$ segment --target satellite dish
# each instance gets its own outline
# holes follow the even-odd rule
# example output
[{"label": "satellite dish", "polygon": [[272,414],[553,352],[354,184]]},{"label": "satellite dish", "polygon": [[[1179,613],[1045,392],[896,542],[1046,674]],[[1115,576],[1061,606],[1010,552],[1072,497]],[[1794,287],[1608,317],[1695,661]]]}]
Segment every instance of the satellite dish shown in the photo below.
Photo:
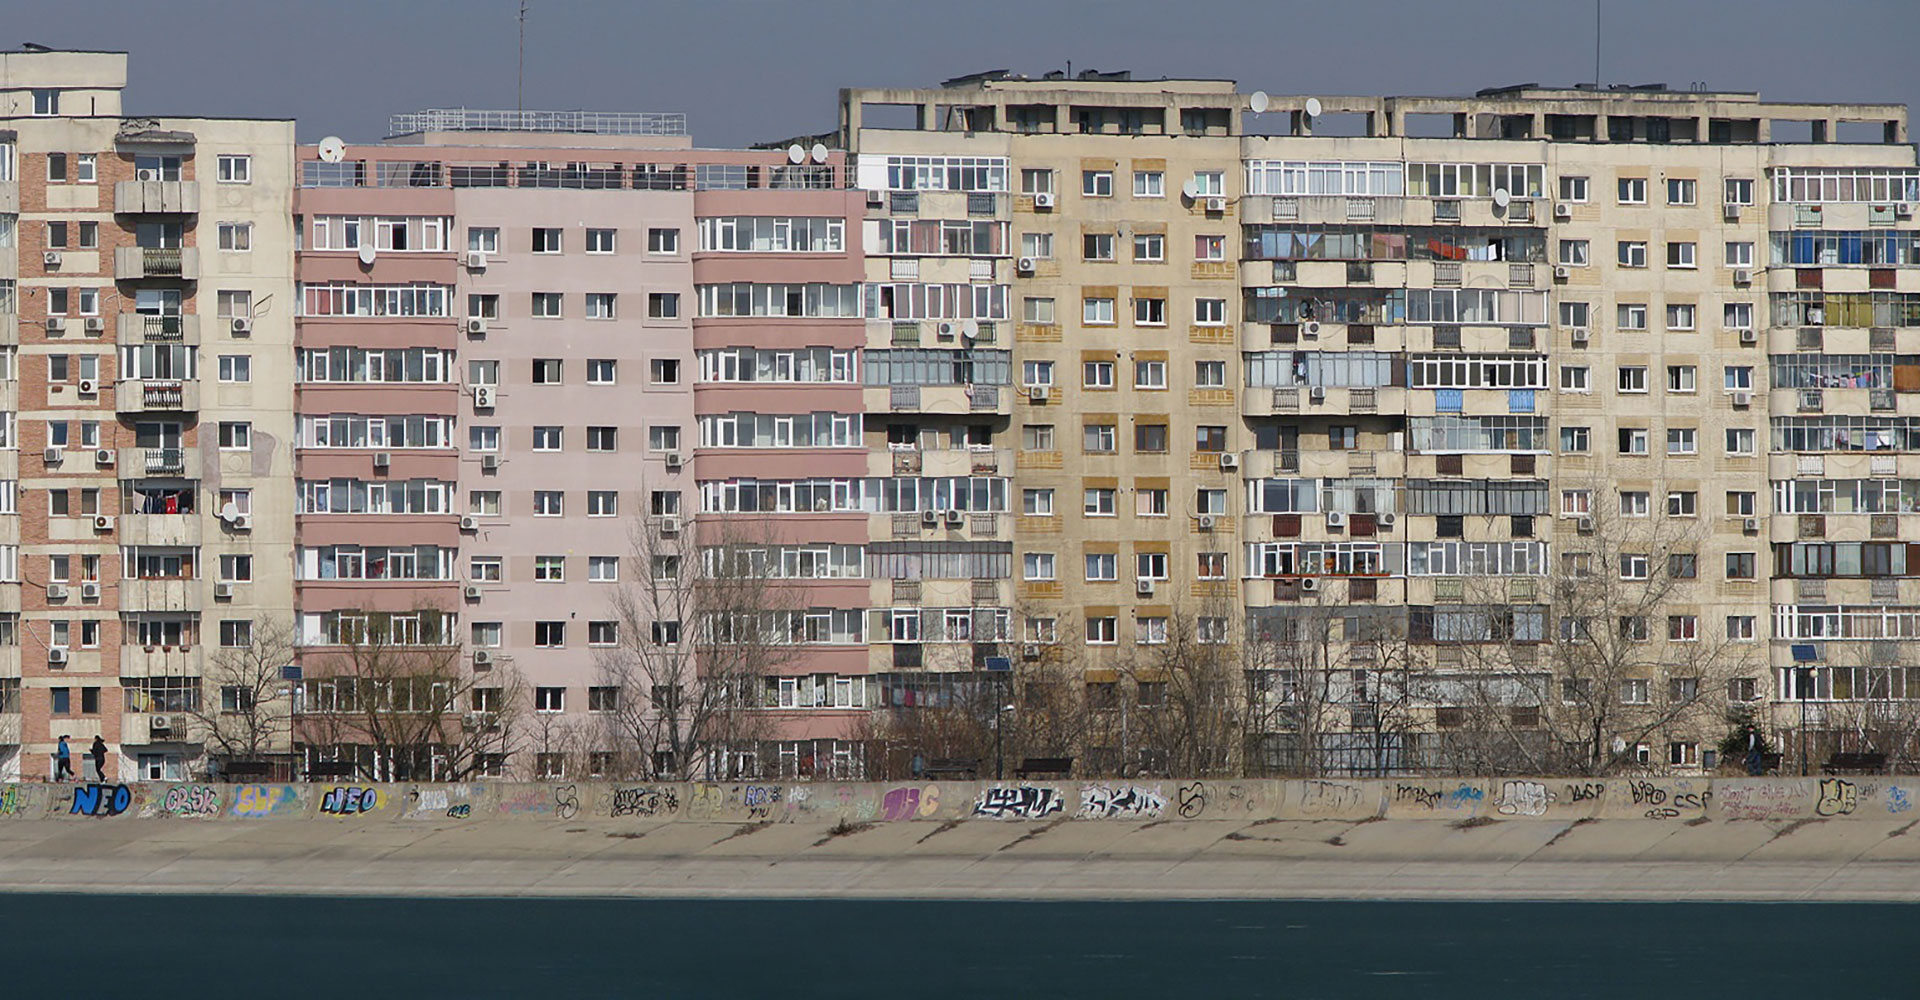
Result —
[{"label": "satellite dish", "polygon": [[1508,190],[1504,188],[1496,188],[1493,193],[1492,197],[1495,205],[1501,208],[1505,208],[1510,204],[1511,196]]},{"label": "satellite dish", "polygon": [[1270,101],[1267,93],[1263,91],[1255,91],[1250,96],[1249,102],[1251,110],[1255,113],[1263,113],[1268,109]]},{"label": "satellite dish", "polygon": [[372,265],[376,258],[376,248],[371,244],[365,244],[363,243],[359,249],[358,255],[360,262],[364,265]]},{"label": "satellite dish", "polygon": [[343,161],[345,150],[345,142],[337,136],[327,136],[318,143],[318,156],[323,162],[336,163]]},{"label": "satellite dish", "polygon": [[1198,190],[1196,181],[1190,178],[1182,184],[1182,192],[1187,199],[1191,200],[1197,197]]},{"label": "satellite dish", "polygon": [[239,511],[236,503],[232,502],[228,502],[221,507],[218,513],[220,519],[230,522],[236,519],[239,515]]},{"label": "satellite dish", "polygon": [[811,148],[811,157],[815,163],[824,163],[828,160],[829,152],[828,147],[823,143],[816,142]]},{"label": "satellite dish", "polygon": [[802,163],[807,154],[805,148],[797,142],[788,147],[787,153],[790,163],[797,164]]},{"label": "satellite dish", "polygon": [[961,322],[960,329],[961,335],[968,339],[972,339],[977,338],[979,331],[979,325],[977,321],[969,319]]},{"label": "satellite dish", "polygon": [[1310,117],[1317,117],[1321,115],[1322,111],[1322,105],[1319,99],[1310,97],[1306,101],[1304,107],[1305,113]]}]

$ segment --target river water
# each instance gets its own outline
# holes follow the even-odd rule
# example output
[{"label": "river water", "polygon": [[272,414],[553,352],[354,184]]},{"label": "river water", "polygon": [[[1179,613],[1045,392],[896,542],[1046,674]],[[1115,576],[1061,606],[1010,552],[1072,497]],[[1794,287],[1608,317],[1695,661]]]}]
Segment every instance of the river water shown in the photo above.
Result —
[{"label": "river water", "polygon": [[1452,997],[1920,997],[1912,954],[1920,909],[1910,905],[1381,902],[1004,902],[416,899],[34,895],[0,895],[0,933],[14,943],[0,966],[0,997],[451,997],[1099,997],[1447,998]]}]

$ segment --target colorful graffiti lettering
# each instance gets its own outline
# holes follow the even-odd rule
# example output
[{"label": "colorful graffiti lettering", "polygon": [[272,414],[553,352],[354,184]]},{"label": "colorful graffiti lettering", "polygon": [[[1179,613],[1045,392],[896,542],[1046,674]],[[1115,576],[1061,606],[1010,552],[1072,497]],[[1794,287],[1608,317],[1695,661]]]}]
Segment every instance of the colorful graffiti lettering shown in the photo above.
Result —
[{"label": "colorful graffiti lettering", "polygon": [[1077,816],[1083,819],[1125,818],[1134,819],[1158,817],[1165,809],[1167,801],[1159,786],[1086,784],[1081,787],[1081,803]]},{"label": "colorful graffiti lettering", "polygon": [[360,786],[336,786],[325,793],[320,804],[320,810],[323,814],[344,816],[357,815],[372,811],[380,805],[380,792],[376,788]]},{"label": "colorful graffiti lettering", "polygon": [[[1889,787],[1887,798],[1887,809],[1890,814],[1896,814],[1910,810],[1914,806],[1906,790],[1897,786]],[[4,802],[0,802],[0,813],[5,813]]]},{"label": "colorful graffiti lettering", "polygon": [[289,786],[244,785],[235,790],[231,813],[236,816],[251,818],[267,817],[276,814],[297,801],[296,791]]},{"label": "colorful graffiti lettering", "polygon": [[740,792],[740,803],[746,808],[750,817],[756,819],[763,819],[769,817],[773,807],[782,800],[782,789],[778,786],[747,785]]},{"label": "colorful graffiti lettering", "polygon": [[110,785],[94,783],[74,787],[69,815],[114,816],[122,814],[131,806],[133,796],[130,788],[123,784]]},{"label": "colorful graffiti lettering", "polygon": [[1505,781],[1502,786],[1500,795],[1496,802],[1496,810],[1503,815],[1541,816],[1545,814],[1553,796],[1542,783],[1527,781]]},{"label": "colorful graffiti lettering", "polygon": [[23,814],[29,809],[29,804],[27,791],[19,785],[10,784],[0,787],[0,815],[14,816]]},{"label": "colorful graffiti lettering", "polygon": [[1057,791],[1050,787],[1020,785],[1016,787],[987,787],[980,792],[973,809],[975,815],[999,819],[1037,819],[1064,811],[1064,801]]},{"label": "colorful graffiti lettering", "polygon": [[472,808],[470,804],[466,803],[461,803],[449,807],[446,811],[446,817],[453,819],[466,819],[470,817]]},{"label": "colorful graffiti lettering", "polygon": [[216,815],[220,809],[220,794],[218,789],[205,785],[178,785],[168,789],[163,799],[162,810],[165,814],[186,817],[198,817]]},{"label": "colorful graffiti lettering", "polygon": [[1819,788],[1819,796],[1815,809],[1817,815],[1824,817],[1852,814],[1858,806],[1859,792],[1854,783],[1838,778],[1820,779]]},{"label": "colorful graffiti lettering", "polygon": [[609,805],[611,817],[638,816],[648,817],[677,812],[679,805],[677,792],[671,787],[662,788],[647,786],[614,789]]}]

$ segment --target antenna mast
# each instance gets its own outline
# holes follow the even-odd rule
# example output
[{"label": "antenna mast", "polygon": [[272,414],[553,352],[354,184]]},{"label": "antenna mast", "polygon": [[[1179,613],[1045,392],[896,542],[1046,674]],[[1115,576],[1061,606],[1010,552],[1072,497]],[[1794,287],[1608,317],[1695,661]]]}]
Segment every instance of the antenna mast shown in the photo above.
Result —
[{"label": "antenna mast", "polygon": [[1601,76],[1601,20],[1602,0],[1595,0],[1595,65],[1594,84],[1596,92],[1600,88]]},{"label": "antenna mast", "polygon": [[516,95],[516,110],[524,112],[524,50],[526,17],[528,9],[527,0],[521,0],[518,18],[519,26],[518,73]]}]

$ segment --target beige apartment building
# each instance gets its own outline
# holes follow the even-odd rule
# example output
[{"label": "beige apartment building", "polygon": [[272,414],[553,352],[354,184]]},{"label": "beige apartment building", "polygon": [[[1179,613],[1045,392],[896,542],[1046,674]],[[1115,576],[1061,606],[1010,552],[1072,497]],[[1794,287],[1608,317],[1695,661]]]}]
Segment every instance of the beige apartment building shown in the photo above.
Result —
[{"label": "beige apartment building", "polygon": [[69,736],[76,757],[98,734],[110,747],[105,780],[179,779],[200,768],[208,721],[226,701],[252,700],[223,677],[261,629],[289,624],[292,612],[292,310],[291,121],[124,116],[126,54],[32,49],[0,55],[0,312],[4,312],[4,483],[0,572],[6,654],[0,663],[8,777],[44,777],[59,736]]}]

